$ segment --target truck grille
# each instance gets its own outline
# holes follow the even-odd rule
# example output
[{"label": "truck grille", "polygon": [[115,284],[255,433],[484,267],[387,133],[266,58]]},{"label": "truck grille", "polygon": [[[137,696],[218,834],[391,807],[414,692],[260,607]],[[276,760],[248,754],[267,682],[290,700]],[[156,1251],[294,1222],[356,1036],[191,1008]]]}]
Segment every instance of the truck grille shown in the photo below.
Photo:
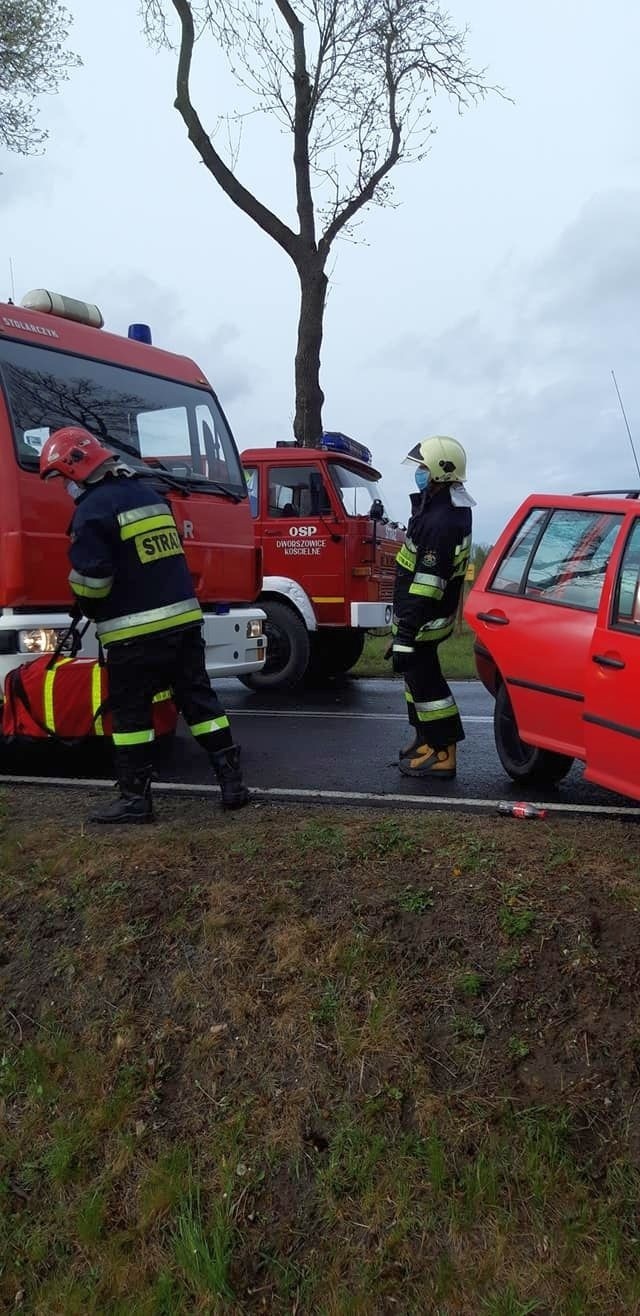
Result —
[{"label": "truck grille", "polygon": [[378,584],[379,596],[380,601],[391,601],[393,597],[394,584],[393,579],[381,579]]}]

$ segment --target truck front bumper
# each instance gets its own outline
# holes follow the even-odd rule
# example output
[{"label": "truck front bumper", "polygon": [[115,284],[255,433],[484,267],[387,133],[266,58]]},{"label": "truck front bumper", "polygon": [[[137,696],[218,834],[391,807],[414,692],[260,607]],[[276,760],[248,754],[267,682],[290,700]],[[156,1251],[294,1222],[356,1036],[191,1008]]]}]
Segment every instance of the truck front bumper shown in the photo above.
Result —
[{"label": "truck front bumper", "polygon": [[391,625],[393,610],[391,602],[352,602],[350,606],[351,612],[351,627],[362,629],[382,629]]},{"label": "truck front bumper", "polygon": [[[263,632],[265,614],[259,607],[231,609],[224,614],[204,613],[205,660],[207,671],[210,677],[237,676],[262,670],[266,655],[266,638]],[[59,639],[70,626],[70,618],[64,612],[18,614],[0,610],[0,700],[4,689],[4,681],[9,671],[44,654],[53,652]],[[94,626],[90,625],[84,636],[78,656],[85,658],[99,655]]]},{"label": "truck front bumper", "polygon": [[206,648],[206,666],[209,676],[213,679],[225,676],[238,676],[260,671],[265,663],[267,642],[262,628],[267,615],[258,607],[230,609],[229,613],[219,614],[204,613],[204,636]]}]

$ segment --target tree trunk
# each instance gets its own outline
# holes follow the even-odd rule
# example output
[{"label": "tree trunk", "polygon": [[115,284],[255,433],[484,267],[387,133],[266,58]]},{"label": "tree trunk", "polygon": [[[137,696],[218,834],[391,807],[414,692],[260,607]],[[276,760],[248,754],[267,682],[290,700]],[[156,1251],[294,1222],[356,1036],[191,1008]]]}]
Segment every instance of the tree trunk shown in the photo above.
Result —
[{"label": "tree trunk", "polygon": [[303,447],[310,447],[317,445],[322,435],[322,411],[324,396],[320,384],[320,355],[323,333],[323,323],[328,282],[323,267],[315,263],[301,265],[298,269],[301,291],[300,311],[295,366],[295,405],[294,437]]}]

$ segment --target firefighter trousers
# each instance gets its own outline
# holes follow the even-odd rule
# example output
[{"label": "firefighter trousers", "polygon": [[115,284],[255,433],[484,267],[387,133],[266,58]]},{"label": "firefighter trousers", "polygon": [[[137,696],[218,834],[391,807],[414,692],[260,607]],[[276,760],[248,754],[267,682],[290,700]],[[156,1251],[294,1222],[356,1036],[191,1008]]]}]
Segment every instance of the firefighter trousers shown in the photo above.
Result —
[{"label": "firefighter trousers", "polygon": [[191,733],[209,755],[232,747],[233,741],[227,716],[210,683],[205,664],[205,647],[201,626],[186,626],[169,632],[110,645],[107,650],[107,667],[113,731],[112,736],[117,760],[131,765],[149,763],[154,735],[151,706],[156,695],[170,691],[175,704],[183,716]]},{"label": "firefighter trousers", "polygon": [[464,739],[465,735],[460,716],[455,700],[441,670],[437,644],[425,642],[417,645],[415,659],[405,675],[405,695],[409,720],[416,733],[419,743],[426,743],[434,749],[443,749]]}]

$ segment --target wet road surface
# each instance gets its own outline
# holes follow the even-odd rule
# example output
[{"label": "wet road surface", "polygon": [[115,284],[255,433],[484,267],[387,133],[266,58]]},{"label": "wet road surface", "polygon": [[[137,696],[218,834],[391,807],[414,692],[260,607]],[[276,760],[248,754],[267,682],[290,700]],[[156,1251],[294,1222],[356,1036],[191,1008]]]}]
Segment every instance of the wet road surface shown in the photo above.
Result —
[{"label": "wet road surface", "polygon": [[[493,802],[524,798],[582,812],[591,809],[640,815],[636,804],[583,781],[581,767],[575,767],[559,788],[516,788],[505,775],[495,751],[492,725],[493,701],[478,681],[451,683],[463,716],[467,739],[459,748],[457,780],[430,784],[401,777],[397,765],[398,748],[409,739],[402,684],[391,680],[343,680],[322,688],[275,695],[255,694],[234,680],[219,682],[216,687],[230,716],[235,739],[241,746],[247,783],[266,798],[373,804],[446,804],[450,807],[492,807]],[[0,768],[4,775],[111,780],[112,770],[108,754],[47,747],[5,755]],[[211,787],[212,777],[206,757],[182,728],[175,739],[157,747],[156,767],[159,780],[177,788]]]}]

